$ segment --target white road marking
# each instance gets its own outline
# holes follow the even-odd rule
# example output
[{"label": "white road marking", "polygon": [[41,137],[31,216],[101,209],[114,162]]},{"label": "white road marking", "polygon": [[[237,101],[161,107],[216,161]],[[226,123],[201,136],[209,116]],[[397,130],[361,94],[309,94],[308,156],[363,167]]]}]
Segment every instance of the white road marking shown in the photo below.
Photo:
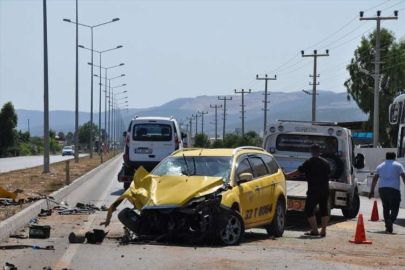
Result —
[{"label": "white road marking", "polygon": [[[68,267],[77,251],[80,246],[80,244],[71,244],[65,252],[61,259],[58,262],[55,268],[58,269],[68,268]],[[108,187],[104,192],[100,198],[99,202],[95,204],[97,207],[101,207],[102,202],[104,202],[111,191],[112,186],[116,183],[114,181],[110,181],[110,183]],[[87,222],[84,223],[84,225],[83,229],[81,229],[79,233],[83,234],[88,231],[92,228],[92,225],[97,215],[95,214],[94,214],[89,217]]]}]

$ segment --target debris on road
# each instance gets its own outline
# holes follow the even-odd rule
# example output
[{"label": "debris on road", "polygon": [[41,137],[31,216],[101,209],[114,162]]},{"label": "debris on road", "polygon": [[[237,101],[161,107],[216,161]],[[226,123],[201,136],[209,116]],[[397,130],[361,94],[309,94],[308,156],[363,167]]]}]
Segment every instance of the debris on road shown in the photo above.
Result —
[{"label": "debris on road", "polygon": [[13,264],[6,262],[4,266],[3,265],[3,270],[17,270],[17,267]]},{"label": "debris on road", "polygon": [[68,240],[69,238],[69,243],[74,244],[74,243],[79,244],[83,243],[87,240],[88,245],[89,244],[98,244],[102,243],[105,237],[108,233],[109,232],[105,233],[104,230],[97,229],[93,229],[93,231],[89,231],[84,234],[71,232],[69,235]]},{"label": "debris on road", "polygon": [[21,193],[21,190],[16,190],[16,192],[10,192],[5,189],[4,188],[0,186],[0,198],[9,198],[15,200],[17,196],[18,193]]},{"label": "debris on road", "polygon": [[95,212],[95,210],[90,209],[74,208],[70,208],[58,212],[58,214],[63,215],[80,214],[88,214],[88,215],[96,213]]},{"label": "debris on road", "polygon": [[30,248],[38,250],[56,250],[53,248],[55,247],[51,245],[49,246],[43,247],[36,245],[7,245],[3,246],[0,246],[0,250],[6,250],[23,249]]},{"label": "debris on road", "polygon": [[22,234],[13,234],[9,236],[10,238],[21,239],[27,239],[28,237]]},{"label": "debris on road", "polygon": [[85,242],[86,238],[84,234],[82,234],[71,232],[68,237],[69,243],[74,244],[80,244]]},{"label": "debris on road", "polygon": [[50,237],[50,231],[51,227],[48,225],[31,225],[29,229],[29,238],[30,238],[46,239]]},{"label": "debris on road", "polygon": [[37,216],[42,217],[51,216],[52,214],[52,209],[44,210],[46,209],[41,209],[41,211],[39,215]]}]

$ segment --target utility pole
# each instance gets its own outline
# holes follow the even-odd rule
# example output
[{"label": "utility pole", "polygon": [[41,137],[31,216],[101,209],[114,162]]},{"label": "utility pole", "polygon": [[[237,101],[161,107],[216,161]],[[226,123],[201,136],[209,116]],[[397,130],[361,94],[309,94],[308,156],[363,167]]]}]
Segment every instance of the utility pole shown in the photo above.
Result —
[{"label": "utility pole", "polygon": [[274,78],[268,78],[267,74],[265,74],[265,77],[259,77],[257,74],[256,79],[257,80],[264,80],[265,82],[265,93],[263,94],[265,98],[264,101],[262,101],[264,104],[264,109],[262,109],[264,112],[264,118],[263,135],[263,139],[265,135],[267,127],[267,111],[268,113],[267,105],[269,102],[267,98],[270,94],[268,94],[268,81],[271,80],[277,80],[277,75],[274,75]]},{"label": "utility pole", "polygon": [[316,97],[317,95],[316,90],[316,86],[320,84],[318,83],[317,82],[317,77],[319,77],[319,75],[317,75],[317,58],[320,57],[325,57],[329,56],[329,50],[326,50],[326,54],[317,54],[317,50],[314,50],[314,54],[306,55],[305,55],[303,50],[300,52],[302,53],[302,57],[313,57],[314,59],[314,64],[313,75],[311,75],[309,76],[313,78],[313,82],[312,84],[310,83],[313,87],[312,96],[312,121],[315,122],[316,120]]},{"label": "utility pole", "polygon": [[364,13],[362,10],[360,13],[360,21],[367,20],[374,20],[377,22],[376,31],[376,39],[375,56],[375,60],[374,65],[375,63],[374,82],[374,105],[373,128],[373,148],[377,148],[379,141],[379,98],[380,72],[380,64],[383,62],[380,62],[380,42],[381,20],[398,20],[398,11],[394,11],[394,17],[381,17],[381,11],[377,11],[377,17],[369,17],[367,18],[363,17]]},{"label": "utility pole", "polygon": [[201,112],[199,111],[196,113],[201,114],[202,129],[201,133],[202,132],[203,135],[204,133],[204,115],[209,113],[208,112],[207,110],[206,112],[202,111]]},{"label": "utility pole", "polygon": [[28,131],[30,134],[30,122],[28,117]]},{"label": "utility pole", "polygon": [[79,62],[78,56],[79,54],[78,49],[79,51],[78,36],[78,6],[78,0],[76,0],[76,71],[75,92],[75,151],[74,149],[75,157],[75,163],[79,163],[79,127],[78,129],[79,123],[79,73],[78,60]]},{"label": "utility pole", "polygon": [[44,42],[43,46],[44,50],[44,164],[43,173],[50,173],[50,151],[49,128],[49,99],[48,76],[48,54],[47,31],[47,9],[46,0],[43,0],[43,36]]},{"label": "utility pole", "polygon": [[218,100],[224,101],[223,110],[223,139],[222,137],[223,141],[225,139],[226,123],[226,101],[229,100],[229,101],[232,100],[232,97],[227,98],[226,96],[222,97],[222,98],[218,96]]},{"label": "utility pole", "polygon": [[193,117],[187,117],[187,118],[189,121],[189,128],[190,136],[189,134],[190,138],[190,142],[191,141],[192,135],[192,123]]},{"label": "utility pole", "polygon": [[222,105],[210,105],[210,108],[214,108],[215,110],[215,122],[214,120],[215,128],[215,140],[217,140],[218,136],[218,121],[217,110],[218,108],[222,108]]},{"label": "utility pole", "polygon": [[198,132],[198,117],[201,117],[201,115],[198,115],[198,111],[196,115],[193,115],[191,116],[195,118],[195,134],[199,133]]},{"label": "utility pole", "polygon": [[248,90],[250,91],[246,91],[243,89],[240,91],[238,92],[235,88],[234,93],[237,94],[241,94],[242,98],[242,104],[240,105],[242,108],[242,112],[241,110],[242,115],[241,120],[242,118],[242,137],[244,138],[245,133],[244,130],[244,123],[245,115],[244,117],[245,111],[244,106],[245,108],[244,100],[244,96],[245,94],[249,94],[251,93],[251,89]]}]

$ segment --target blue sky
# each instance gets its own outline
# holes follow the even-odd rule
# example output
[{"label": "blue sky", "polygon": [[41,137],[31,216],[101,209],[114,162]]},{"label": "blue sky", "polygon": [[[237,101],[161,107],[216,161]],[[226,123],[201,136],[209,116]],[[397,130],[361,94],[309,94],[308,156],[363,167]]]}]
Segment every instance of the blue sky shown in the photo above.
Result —
[{"label": "blue sky", "polygon": [[[111,69],[108,75],[114,77],[123,74],[127,76],[114,81],[114,85],[127,84],[130,108],[140,108],[157,106],[176,98],[206,95],[223,95],[232,94],[234,89],[251,88],[253,92],[263,90],[265,83],[255,81],[256,74],[278,75],[278,80],[269,83],[269,91],[298,91],[309,88],[312,60],[308,58],[302,59],[299,52],[304,49],[310,54],[315,48],[321,53],[330,48],[330,57],[320,58],[318,64],[320,89],[341,92],[346,91],[342,85],[347,75],[345,68],[360,40],[361,34],[366,34],[375,27],[375,22],[360,22],[356,17],[359,11],[369,9],[364,16],[373,16],[376,10],[382,10],[384,16],[390,16],[396,8],[400,10],[398,21],[383,22],[383,27],[387,27],[399,37],[405,36],[405,1],[344,0],[336,1],[287,1],[99,1],[81,0],[79,4],[79,19],[81,23],[93,25],[119,17],[120,21],[95,29],[94,47],[99,51],[122,45],[122,49],[103,54],[103,65],[110,66],[125,62],[123,67]],[[18,109],[43,109],[43,71],[42,0],[0,0],[0,104],[11,100]],[[48,0],[49,80],[51,110],[74,110],[75,74],[75,25],[61,21],[64,17],[75,20],[75,1]],[[90,68],[87,64],[90,60],[90,52],[80,49],[80,111],[90,111]],[[90,29],[80,28],[79,44],[90,47]],[[99,96],[98,84],[94,81],[94,100],[97,112]],[[345,25],[337,34],[330,36]],[[98,56],[94,62],[98,65]]]}]

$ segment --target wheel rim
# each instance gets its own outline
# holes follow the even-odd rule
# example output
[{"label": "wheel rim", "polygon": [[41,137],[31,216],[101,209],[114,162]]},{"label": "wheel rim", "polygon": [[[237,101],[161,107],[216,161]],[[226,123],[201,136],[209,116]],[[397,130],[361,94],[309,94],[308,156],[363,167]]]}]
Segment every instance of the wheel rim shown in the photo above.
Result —
[{"label": "wheel rim", "polygon": [[285,224],[284,212],[282,207],[283,206],[279,205],[277,207],[277,214],[276,212],[277,218],[277,222],[278,228],[280,232],[283,231]]},{"label": "wheel rim", "polygon": [[239,220],[236,216],[232,215],[229,215],[224,230],[221,231],[221,237],[224,242],[229,245],[235,244],[239,239],[242,232],[242,228],[241,224]]}]

